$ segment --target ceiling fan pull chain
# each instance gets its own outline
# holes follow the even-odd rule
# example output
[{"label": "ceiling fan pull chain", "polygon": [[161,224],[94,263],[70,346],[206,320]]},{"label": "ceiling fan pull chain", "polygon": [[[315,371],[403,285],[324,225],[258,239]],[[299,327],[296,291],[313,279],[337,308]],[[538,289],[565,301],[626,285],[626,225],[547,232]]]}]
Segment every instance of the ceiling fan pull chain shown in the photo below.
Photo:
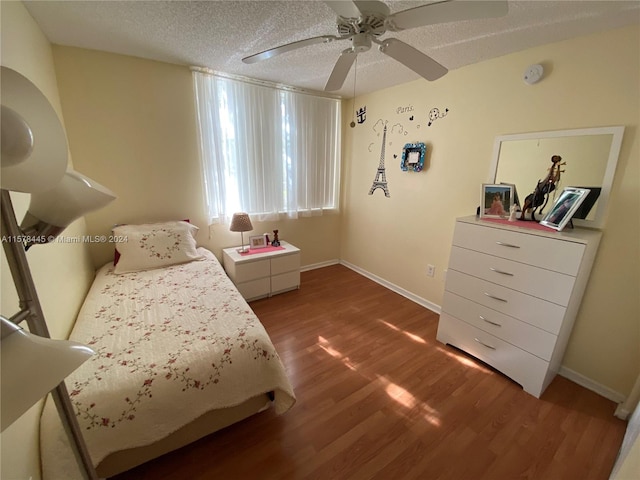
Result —
[{"label": "ceiling fan pull chain", "polygon": [[357,64],[358,60],[356,55],[354,69],[354,79],[353,94],[353,98],[352,121],[350,124],[351,128],[354,128],[356,124],[355,123],[355,104],[356,90],[357,68]]}]

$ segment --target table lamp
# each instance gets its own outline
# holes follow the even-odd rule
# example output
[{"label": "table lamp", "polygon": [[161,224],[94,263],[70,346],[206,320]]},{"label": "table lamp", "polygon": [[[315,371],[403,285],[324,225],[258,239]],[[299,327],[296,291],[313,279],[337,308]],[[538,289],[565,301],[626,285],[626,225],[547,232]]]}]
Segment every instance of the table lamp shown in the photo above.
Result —
[{"label": "table lamp", "polygon": [[243,232],[251,231],[253,228],[248,214],[243,212],[238,213],[234,213],[232,219],[230,227],[230,231],[235,232],[241,232],[241,248],[237,250],[240,253],[245,253],[249,251],[249,248],[244,246]]}]

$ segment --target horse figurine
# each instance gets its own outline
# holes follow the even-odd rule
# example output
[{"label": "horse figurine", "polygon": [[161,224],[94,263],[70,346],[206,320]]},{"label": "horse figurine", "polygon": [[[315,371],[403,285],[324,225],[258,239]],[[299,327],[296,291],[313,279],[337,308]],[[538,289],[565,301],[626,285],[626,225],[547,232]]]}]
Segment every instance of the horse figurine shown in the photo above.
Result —
[{"label": "horse figurine", "polygon": [[562,162],[562,157],[558,155],[552,155],[551,160],[552,164],[547,175],[544,180],[539,180],[532,194],[528,195],[525,199],[522,209],[520,220],[526,220],[525,215],[527,211],[531,211],[531,220],[536,221],[535,214],[536,210],[540,207],[539,212],[541,215],[548,202],[550,193],[555,190],[557,184],[559,183],[561,174],[566,170],[561,170],[561,166],[566,165],[566,162]]}]

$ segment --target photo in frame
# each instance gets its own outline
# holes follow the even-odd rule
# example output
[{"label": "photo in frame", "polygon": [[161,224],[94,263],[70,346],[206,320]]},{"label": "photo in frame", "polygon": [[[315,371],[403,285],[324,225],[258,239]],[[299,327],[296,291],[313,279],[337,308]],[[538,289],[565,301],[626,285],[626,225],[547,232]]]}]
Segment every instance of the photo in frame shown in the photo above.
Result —
[{"label": "photo in frame", "polygon": [[508,218],[511,206],[514,204],[514,186],[510,184],[482,184],[482,190],[480,214],[480,218]]},{"label": "photo in frame", "polygon": [[424,166],[426,147],[425,143],[419,142],[420,143],[405,144],[402,154],[401,165],[401,170],[406,171],[421,172]]},{"label": "photo in frame", "polygon": [[561,231],[570,221],[575,213],[588,196],[590,190],[585,188],[569,187],[565,187],[560,195],[555,202],[553,206],[540,222],[540,224],[556,230]]},{"label": "photo in frame", "polygon": [[267,247],[266,235],[258,235],[256,236],[251,236],[249,239],[249,245],[250,249],[256,249],[263,248]]}]

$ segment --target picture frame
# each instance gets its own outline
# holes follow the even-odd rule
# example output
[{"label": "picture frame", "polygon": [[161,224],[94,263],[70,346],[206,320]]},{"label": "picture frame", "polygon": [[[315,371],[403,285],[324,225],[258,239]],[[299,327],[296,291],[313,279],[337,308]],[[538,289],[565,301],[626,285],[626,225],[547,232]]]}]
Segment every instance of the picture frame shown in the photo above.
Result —
[{"label": "picture frame", "polygon": [[504,219],[509,217],[510,210],[514,202],[514,185],[510,184],[482,184],[481,204],[480,213],[480,218],[499,218]]},{"label": "picture frame", "polygon": [[426,150],[426,145],[421,142],[416,143],[405,144],[402,154],[401,165],[401,171],[407,171],[419,172],[423,169]]},{"label": "picture frame", "polygon": [[258,249],[267,247],[267,244],[265,235],[263,234],[264,235],[251,236],[249,239],[249,245],[250,249]]},{"label": "picture frame", "polygon": [[570,222],[574,214],[585,200],[590,192],[591,189],[574,187],[565,187],[554,203],[552,207],[539,223],[547,227],[560,231]]}]

